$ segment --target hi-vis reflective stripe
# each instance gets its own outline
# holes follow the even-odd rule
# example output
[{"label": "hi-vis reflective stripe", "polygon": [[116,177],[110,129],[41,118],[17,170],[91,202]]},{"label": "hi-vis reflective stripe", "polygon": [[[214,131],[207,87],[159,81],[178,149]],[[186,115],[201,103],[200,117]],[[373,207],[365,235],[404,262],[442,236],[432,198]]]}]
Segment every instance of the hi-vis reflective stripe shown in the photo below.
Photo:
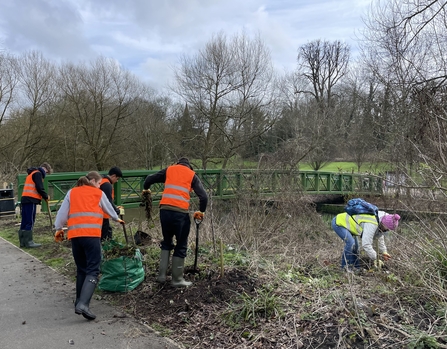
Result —
[{"label": "hi-vis reflective stripe", "polygon": [[372,215],[355,215],[354,218],[359,224],[361,220],[362,223],[371,223],[376,225],[378,224],[377,221],[376,217]]},{"label": "hi-vis reflective stripe", "polygon": [[25,184],[24,186],[23,193],[37,193],[36,188],[34,184]]},{"label": "hi-vis reflective stripe", "polygon": [[162,194],[162,198],[169,198],[178,200],[186,202],[188,202],[190,201],[181,196],[172,194]]},{"label": "hi-vis reflective stripe", "polygon": [[164,186],[166,187],[165,188],[175,189],[178,190],[183,191],[189,194],[189,190],[187,188],[180,186],[169,184]]},{"label": "hi-vis reflective stripe", "polygon": [[94,212],[80,212],[78,213],[71,214],[67,217],[70,219],[71,218],[84,217],[88,216],[91,217],[95,217],[102,218],[103,216],[102,214]]},{"label": "hi-vis reflective stripe", "polygon": [[363,229],[362,228],[361,226],[352,221],[352,217],[350,215],[346,214],[345,215],[345,225],[344,225],[351,233],[355,233],[351,230],[354,228],[355,229],[357,233],[356,235],[360,235],[361,234]]},{"label": "hi-vis reflective stripe", "polygon": [[68,231],[78,229],[100,229],[102,228],[102,224],[76,224],[78,225],[73,225],[68,227]]},{"label": "hi-vis reflective stripe", "polygon": [[354,235],[362,235],[363,229],[360,223],[368,223],[378,225],[377,218],[373,215],[369,215],[361,214],[353,216],[352,217],[346,213],[342,213],[336,216],[336,225],[344,227]]}]

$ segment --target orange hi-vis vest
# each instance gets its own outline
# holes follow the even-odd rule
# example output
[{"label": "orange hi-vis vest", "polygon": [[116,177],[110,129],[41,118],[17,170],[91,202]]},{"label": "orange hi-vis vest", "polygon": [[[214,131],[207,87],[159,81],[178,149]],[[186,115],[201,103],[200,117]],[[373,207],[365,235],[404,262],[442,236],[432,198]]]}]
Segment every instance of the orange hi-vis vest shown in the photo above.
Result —
[{"label": "orange hi-vis vest", "polygon": [[86,185],[82,186],[71,189],[70,198],[70,205],[67,224],[68,228],[68,239],[79,237],[101,237],[101,232],[103,216],[103,211],[99,205],[103,193],[100,189]]},{"label": "orange hi-vis vest", "polygon": [[159,205],[168,205],[181,208],[187,210],[189,207],[191,185],[195,172],[189,168],[183,165],[177,164],[168,167],[166,171],[166,180],[164,186],[164,190],[162,194],[162,198]]},{"label": "orange hi-vis vest", "polygon": [[[100,186],[105,183],[110,183],[109,179],[106,177],[105,177],[101,180],[100,185]],[[109,215],[104,212],[104,217],[102,218],[106,219],[109,219],[110,217]],[[114,188],[112,184],[112,199],[114,199]]]},{"label": "orange hi-vis vest", "polygon": [[22,194],[22,196],[32,197],[33,198],[40,200],[42,199],[42,196],[37,192],[35,184],[32,178],[33,174],[40,171],[36,170],[35,170],[32,172],[26,177],[24,187]]}]

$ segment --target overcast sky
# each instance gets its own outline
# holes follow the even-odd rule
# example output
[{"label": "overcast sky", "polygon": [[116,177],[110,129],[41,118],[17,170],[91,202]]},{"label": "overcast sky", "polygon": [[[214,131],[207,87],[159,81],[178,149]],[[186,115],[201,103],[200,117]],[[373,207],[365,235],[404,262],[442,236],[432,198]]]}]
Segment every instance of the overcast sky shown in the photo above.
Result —
[{"label": "overcast sky", "polygon": [[350,44],[353,51],[357,50],[355,36],[363,27],[362,19],[373,0],[160,0],[0,0],[0,48],[14,54],[19,54],[28,50],[38,50],[47,58],[58,62],[71,61],[89,61],[100,55],[115,59],[124,67],[155,88],[163,87],[172,77],[172,67],[178,63],[180,55],[198,52],[213,35],[222,31],[229,36],[244,31],[249,35],[259,34],[270,50],[275,67],[280,71],[292,71],[296,66],[296,55],[299,46],[315,39],[341,40]]}]

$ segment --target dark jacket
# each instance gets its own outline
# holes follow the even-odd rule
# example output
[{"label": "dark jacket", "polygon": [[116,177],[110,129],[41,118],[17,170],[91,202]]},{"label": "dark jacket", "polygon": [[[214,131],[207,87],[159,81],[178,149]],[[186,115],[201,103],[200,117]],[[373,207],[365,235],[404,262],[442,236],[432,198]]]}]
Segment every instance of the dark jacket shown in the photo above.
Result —
[{"label": "dark jacket", "polygon": [[[32,167],[27,169],[27,173],[28,175],[37,170],[37,172],[32,175],[32,179],[35,185],[37,192],[42,196],[43,200],[47,200],[48,199],[48,195],[44,189],[43,182],[44,179],[46,175],[46,173],[44,169],[40,167],[36,168],[37,167]],[[21,200],[21,204],[41,204],[41,200],[34,198],[26,196],[22,196]]]},{"label": "dark jacket", "polygon": [[105,178],[109,181],[104,182],[101,186],[100,184],[100,189],[104,192],[107,197],[109,201],[112,205],[115,211],[119,216],[120,212],[120,211],[114,203],[114,199],[112,197],[112,191],[113,187],[111,182],[109,177],[108,175],[102,177]]}]

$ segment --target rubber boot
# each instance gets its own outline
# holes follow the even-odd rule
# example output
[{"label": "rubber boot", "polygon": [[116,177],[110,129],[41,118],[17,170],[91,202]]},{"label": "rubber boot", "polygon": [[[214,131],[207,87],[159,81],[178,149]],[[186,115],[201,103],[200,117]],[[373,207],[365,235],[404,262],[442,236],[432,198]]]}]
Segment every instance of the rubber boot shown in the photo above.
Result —
[{"label": "rubber boot", "polygon": [[76,279],[76,294],[75,307],[76,307],[79,301],[80,296],[83,285],[86,277],[85,275],[77,274]]},{"label": "rubber boot", "polygon": [[75,313],[79,315],[82,314],[86,319],[90,320],[94,320],[97,316],[91,312],[89,308],[89,305],[97,284],[97,277],[89,275],[88,274],[85,278],[79,298],[78,302],[75,307]]},{"label": "rubber boot", "polygon": [[33,242],[33,231],[31,230],[22,230],[22,233],[24,245],[25,248],[34,248],[42,246],[40,245],[42,244],[37,244]]},{"label": "rubber boot", "polygon": [[157,278],[157,282],[162,283],[166,282],[166,273],[168,268],[170,256],[170,251],[168,250],[161,250],[160,259],[159,273]]},{"label": "rubber boot", "polygon": [[192,283],[187,281],[183,278],[184,262],[184,258],[177,257],[173,256],[172,261],[172,283],[171,281],[172,286],[177,287],[187,287],[191,285],[192,285]]},{"label": "rubber boot", "polygon": [[23,233],[24,231],[23,230],[19,230],[18,232],[20,247],[22,248],[26,246],[25,241],[25,239]]}]

